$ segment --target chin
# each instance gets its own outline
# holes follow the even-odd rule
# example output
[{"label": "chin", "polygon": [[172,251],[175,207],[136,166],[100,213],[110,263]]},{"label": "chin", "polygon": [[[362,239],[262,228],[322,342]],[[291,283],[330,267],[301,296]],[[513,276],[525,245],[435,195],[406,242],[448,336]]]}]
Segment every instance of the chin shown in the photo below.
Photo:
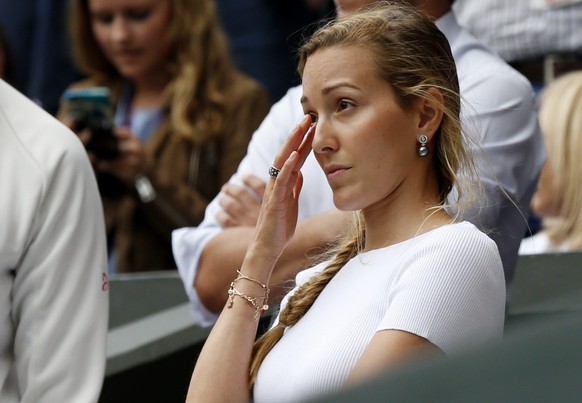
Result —
[{"label": "chin", "polygon": [[337,209],[341,211],[357,211],[362,209],[362,207],[357,203],[353,200],[346,199],[344,198],[338,197],[334,195],[334,204]]}]

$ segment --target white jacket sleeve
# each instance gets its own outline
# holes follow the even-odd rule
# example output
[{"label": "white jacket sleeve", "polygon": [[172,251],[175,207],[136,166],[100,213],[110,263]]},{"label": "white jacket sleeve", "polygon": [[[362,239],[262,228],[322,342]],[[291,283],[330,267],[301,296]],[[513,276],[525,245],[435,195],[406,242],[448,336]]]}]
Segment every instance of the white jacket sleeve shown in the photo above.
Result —
[{"label": "white jacket sleeve", "polygon": [[[284,97],[274,105],[260,126],[255,132],[247,150],[247,154],[241,162],[236,172],[229,181],[242,186],[241,175],[246,174],[253,174],[267,181],[268,168],[294,126],[299,123],[303,115],[299,99],[302,91],[301,87],[295,87],[290,89]],[[216,214],[221,208],[219,203],[220,193],[206,208],[204,221],[197,227],[188,227],[175,230],[172,235],[172,244],[174,257],[187,295],[190,301],[192,315],[195,323],[201,326],[211,326],[216,320],[218,315],[210,311],[203,306],[194,287],[194,282],[197,274],[200,257],[205,246],[211,238],[223,230],[216,219]]]},{"label": "white jacket sleeve", "polygon": [[0,401],[28,403],[79,402],[97,402],[101,391],[106,361],[106,341],[108,326],[108,294],[106,245],[103,212],[94,175],[84,149],[74,134],[31,102],[2,87],[4,101],[11,97],[10,102],[2,102],[2,127],[13,129],[2,134],[12,148],[3,154],[12,171],[12,182],[3,184],[3,194],[0,204],[12,210],[3,215],[10,237],[4,239],[19,256],[8,265],[11,281],[10,318],[7,322],[12,334],[11,358],[2,357],[2,368],[8,368],[5,379],[0,379]]}]

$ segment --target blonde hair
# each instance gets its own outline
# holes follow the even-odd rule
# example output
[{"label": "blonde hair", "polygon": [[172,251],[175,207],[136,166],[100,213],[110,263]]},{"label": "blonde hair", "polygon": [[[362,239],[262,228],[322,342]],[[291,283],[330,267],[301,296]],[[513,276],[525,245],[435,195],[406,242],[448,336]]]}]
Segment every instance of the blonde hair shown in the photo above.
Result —
[{"label": "blonde hair", "polygon": [[571,248],[577,249],[582,248],[582,165],[579,153],[582,148],[582,71],[577,71],[560,76],[545,87],[540,96],[540,103],[539,120],[548,154],[548,163],[552,172],[553,188],[557,197],[562,201],[557,216],[543,218],[543,226],[547,231],[549,237],[553,243],[559,244],[567,240]]},{"label": "blonde hair", "polygon": [[[168,117],[171,132],[194,143],[202,143],[211,137],[220,135],[227,120],[225,116],[227,111],[228,91],[236,77],[237,72],[230,59],[226,37],[218,22],[213,0],[162,0],[171,2],[172,19],[169,25],[172,45],[170,57],[167,63],[167,68],[172,77],[164,92],[164,112]],[[72,50],[76,63],[82,72],[110,85],[118,85],[123,79],[115,67],[107,58],[94,37],[88,5],[88,0],[72,0],[70,12],[70,36],[72,40]]]},{"label": "blonde hair", "polygon": [[[302,73],[308,57],[320,49],[330,47],[357,46],[369,49],[374,56],[376,73],[389,83],[400,106],[406,110],[420,97],[435,102],[443,112],[443,118],[434,139],[435,149],[433,160],[439,183],[439,205],[432,208],[438,209],[445,208],[452,187],[457,185],[459,172],[463,172],[469,177],[475,177],[471,158],[464,144],[460,121],[461,104],[455,63],[447,39],[427,16],[413,7],[396,3],[380,2],[351,16],[329,23],[310,37],[300,50],[298,72]],[[365,229],[361,213],[357,213],[353,232],[334,249],[334,255],[329,264],[323,271],[298,288],[279,315],[279,324],[267,332],[255,343],[250,370],[250,388],[254,383],[262,360],[282,336],[286,326],[293,326],[311,306],[322,290],[342,267],[361,250],[365,242]],[[430,88],[437,88],[442,94],[445,102],[439,103],[430,92]],[[457,203],[464,193],[458,188]]]}]

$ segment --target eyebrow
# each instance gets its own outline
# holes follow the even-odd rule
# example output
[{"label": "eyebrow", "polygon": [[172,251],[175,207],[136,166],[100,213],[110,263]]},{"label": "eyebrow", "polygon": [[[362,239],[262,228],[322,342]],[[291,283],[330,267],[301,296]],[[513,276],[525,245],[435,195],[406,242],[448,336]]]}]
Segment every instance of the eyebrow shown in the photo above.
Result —
[{"label": "eyebrow", "polygon": [[[322,95],[326,95],[333,91],[334,90],[341,87],[346,87],[359,90],[360,88],[355,85],[348,82],[339,82],[328,87],[324,87],[321,91]],[[302,104],[306,102],[307,102],[307,97],[303,96],[302,96],[300,100]]]}]

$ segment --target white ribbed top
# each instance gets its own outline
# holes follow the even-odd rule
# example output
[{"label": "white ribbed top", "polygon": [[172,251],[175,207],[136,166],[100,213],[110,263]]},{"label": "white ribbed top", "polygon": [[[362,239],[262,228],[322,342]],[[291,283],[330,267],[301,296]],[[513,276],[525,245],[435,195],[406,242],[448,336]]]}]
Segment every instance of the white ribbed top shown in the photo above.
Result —
[{"label": "white ribbed top", "polygon": [[[349,261],[327,286],[304,317],[286,333],[265,359],[260,369],[254,392],[254,402],[278,402],[293,401],[326,394],[340,388],[355,363],[375,333],[387,329],[399,329],[424,337],[449,355],[468,346],[496,340],[502,336],[505,304],[505,281],[501,262],[495,243],[471,224],[464,222],[444,226],[398,244],[361,254]],[[310,276],[324,268],[324,263],[302,272],[296,278],[298,285],[306,281]]]}]

